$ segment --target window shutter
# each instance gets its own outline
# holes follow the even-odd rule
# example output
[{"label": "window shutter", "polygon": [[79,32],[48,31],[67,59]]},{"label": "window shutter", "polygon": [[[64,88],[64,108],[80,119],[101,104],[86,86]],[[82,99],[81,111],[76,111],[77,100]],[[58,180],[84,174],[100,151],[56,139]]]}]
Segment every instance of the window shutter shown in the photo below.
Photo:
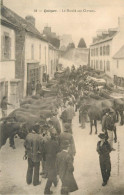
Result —
[{"label": "window shutter", "polygon": [[1,37],[1,59],[3,60],[4,59],[4,55],[5,45],[5,38],[3,34]]},{"label": "window shutter", "polygon": [[11,38],[9,36],[9,59],[11,59],[11,49],[12,51],[11,44]]}]

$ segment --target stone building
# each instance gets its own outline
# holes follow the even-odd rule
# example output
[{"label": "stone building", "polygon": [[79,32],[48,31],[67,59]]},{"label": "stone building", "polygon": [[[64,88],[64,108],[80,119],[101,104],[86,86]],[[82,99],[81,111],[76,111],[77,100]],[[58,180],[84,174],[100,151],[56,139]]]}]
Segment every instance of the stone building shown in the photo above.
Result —
[{"label": "stone building", "polygon": [[27,90],[29,86],[32,82],[33,82],[35,86],[38,80],[42,82],[42,76],[44,72],[47,72],[48,68],[48,53],[49,45],[48,41],[44,38],[36,28],[35,25],[35,19],[31,16],[27,16],[25,19],[21,17],[14,12],[3,5],[1,7],[1,15],[5,18],[10,22],[18,27],[15,31],[15,78],[20,79],[20,84],[19,97],[21,98],[27,95]]},{"label": "stone building", "polygon": [[12,23],[2,16],[0,16],[0,23],[1,39],[0,56],[0,102],[3,96],[7,96],[8,97],[8,101],[14,104],[15,105],[19,103],[19,93],[20,81],[19,79],[15,79],[15,31],[18,30],[18,27]]},{"label": "stone building", "polygon": [[124,44],[117,52],[113,57],[113,70],[114,80],[114,84],[119,87],[124,88]]},{"label": "stone building", "polygon": [[113,82],[114,74],[113,57],[117,51],[121,48],[124,43],[124,17],[120,17],[118,20],[118,28],[114,28],[106,30],[103,30],[98,32],[96,37],[93,38],[93,42],[90,46],[90,66],[94,69],[99,70],[105,72],[106,75],[111,78],[111,82]]}]

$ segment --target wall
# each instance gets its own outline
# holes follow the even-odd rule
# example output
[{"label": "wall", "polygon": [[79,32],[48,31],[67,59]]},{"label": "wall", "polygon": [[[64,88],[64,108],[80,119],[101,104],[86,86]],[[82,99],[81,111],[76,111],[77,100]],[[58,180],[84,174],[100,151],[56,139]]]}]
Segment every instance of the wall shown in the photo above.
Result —
[{"label": "wall", "polygon": [[[20,82],[15,79],[16,68],[15,67],[16,58],[15,53],[15,46],[16,48],[15,39],[16,35],[14,30],[8,27],[2,25],[1,30],[1,40],[0,55],[0,91],[0,101],[4,95],[8,97],[8,101],[16,106],[17,105],[19,104],[19,86]],[[5,41],[5,36],[6,34],[8,38],[9,37],[7,48],[8,48],[8,51],[6,52],[4,45]],[[9,53],[7,54],[9,55],[5,55],[4,52]],[[14,87],[13,85],[14,82]]]},{"label": "wall", "polygon": [[2,78],[6,78],[4,79],[9,80],[15,78],[15,61],[3,61],[1,62],[0,63],[0,79]]},{"label": "wall", "polygon": [[114,59],[113,60],[113,75],[115,75],[120,77],[124,77],[124,59],[118,59],[120,60]]},{"label": "wall", "polygon": [[89,49],[87,48],[73,48],[71,49],[70,49],[64,52],[61,58],[60,57],[59,63],[63,64],[63,67],[68,67],[66,66],[72,67],[70,66],[75,65],[75,67],[79,67],[81,65],[88,65]]},{"label": "wall", "polygon": [[[32,60],[32,59],[31,54],[31,47],[33,43],[34,47],[34,58],[33,60],[35,60],[39,61],[39,64],[42,65],[46,65],[48,68],[48,43],[32,36],[28,34],[26,34],[25,50],[25,59],[28,60]],[[41,57],[40,59],[39,50],[39,46],[41,43]],[[45,55],[45,46],[46,48],[46,58]]]},{"label": "wall", "polygon": [[[2,60],[2,55],[0,55],[0,79],[2,78],[6,78],[4,79],[9,80],[15,78],[15,34],[14,30],[2,25],[1,28],[1,39],[2,37],[4,34],[4,33],[8,33],[11,39],[11,54],[10,59],[7,60],[3,59]],[[0,48],[0,54],[2,53],[1,49],[3,48],[1,46]]]},{"label": "wall", "polygon": [[54,77],[54,73],[56,72],[56,68],[58,64],[59,58],[59,51],[54,48],[53,49],[50,45],[49,50],[49,65],[48,72],[50,79]]},{"label": "wall", "polygon": [[[25,42],[25,60],[24,77],[24,96],[26,95],[27,83],[27,63],[39,63],[39,64],[41,68],[41,70],[43,70],[42,66],[46,66],[46,70],[48,71],[48,43],[33,36],[31,36],[31,35],[27,33],[26,35]],[[32,57],[32,45],[33,47],[34,53]],[[42,74],[43,74],[41,71],[41,82],[42,80]],[[41,46],[41,54],[40,51],[40,44]],[[45,51],[46,49],[46,53]]]},{"label": "wall", "polygon": [[[102,43],[101,43],[95,46],[91,46],[90,51],[90,65],[92,68],[91,64],[91,60],[93,60],[93,63],[95,60],[95,63],[97,59],[98,61],[98,68],[96,69],[103,71],[109,76],[112,78],[113,78],[113,70],[114,72],[113,63],[113,55],[115,54],[115,50],[114,52],[113,47],[115,47],[115,44],[113,43],[114,41],[114,37],[113,40],[110,40],[106,42]],[[110,54],[108,55],[100,55],[100,47],[104,48],[102,47],[106,46],[109,45],[110,47]],[[95,49],[93,48],[98,48],[99,50],[99,55],[97,56],[91,56],[91,49]],[[110,63],[110,70],[107,70],[107,61],[111,62]],[[100,61],[102,61],[102,70],[100,67]],[[96,68],[96,62],[95,64],[95,70]],[[93,66],[94,68],[94,65]]]}]

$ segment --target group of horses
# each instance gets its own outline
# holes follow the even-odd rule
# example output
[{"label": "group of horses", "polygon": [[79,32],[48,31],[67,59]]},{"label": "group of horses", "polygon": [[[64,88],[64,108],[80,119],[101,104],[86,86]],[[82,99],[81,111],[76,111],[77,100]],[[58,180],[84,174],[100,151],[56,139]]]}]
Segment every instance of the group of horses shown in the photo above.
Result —
[{"label": "group of horses", "polygon": [[106,99],[100,100],[96,100],[90,97],[84,97],[86,98],[82,98],[82,99],[79,104],[81,104],[78,106],[84,105],[81,107],[86,109],[89,119],[90,125],[90,134],[92,134],[93,124],[95,127],[95,132],[97,135],[97,121],[100,121],[102,124],[102,118],[108,109],[112,109],[111,110],[113,113],[114,122],[116,123],[120,121],[120,125],[123,125],[124,123],[124,117],[123,113],[124,109],[124,98],[115,99],[115,98]]},{"label": "group of horses", "polygon": [[[36,96],[28,97],[22,101],[19,108],[10,113],[8,117],[2,118],[0,122],[0,147],[5,144],[7,139],[11,137],[14,137],[18,133],[19,137],[25,139],[26,136],[29,131],[35,123],[40,123],[41,127],[44,123],[45,119],[51,117],[51,110],[53,110],[57,109],[60,105],[61,104],[57,98],[57,94],[59,87],[63,88],[63,84],[61,84],[61,81],[65,83],[67,85],[75,76],[75,81],[84,81],[86,70],[84,72],[83,69],[79,68],[79,69],[71,71],[67,69],[60,74],[59,73],[55,75],[56,79],[52,81],[51,81],[46,85],[50,85],[50,90],[44,92],[44,97]],[[120,117],[120,125],[124,125],[124,118],[123,114],[124,108],[124,99],[122,98],[117,99],[111,97],[107,99],[105,98],[96,99],[91,96],[88,96],[83,98],[83,99],[79,101],[79,107],[85,104],[85,108],[89,117],[90,123],[90,134],[92,134],[93,124],[95,127],[95,133],[97,133],[97,121],[102,121],[102,118],[105,113],[106,109],[110,108],[113,109],[113,112],[115,116],[115,123],[118,122],[118,121]],[[87,75],[89,74],[88,72]]]},{"label": "group of horses", "polygon": [[52,112],[58,108],[58,103],[56,100],[56,96],[50,94],[48,95],[43,98],[44,97],[28,97],[23,100],[20,104],[20,108],[15,109],[14,111],[10,113],[7,117],[3,118],[1,118],[0,123],[0,147],[2,147],[6,142],[8,138],[13,139],[16,134],[22,139],[26,139],[25,138],[28,133],[33,127],[35,124],[39,124],[41,127],[46,125],[46,119],[51,117],[52,116]]}]

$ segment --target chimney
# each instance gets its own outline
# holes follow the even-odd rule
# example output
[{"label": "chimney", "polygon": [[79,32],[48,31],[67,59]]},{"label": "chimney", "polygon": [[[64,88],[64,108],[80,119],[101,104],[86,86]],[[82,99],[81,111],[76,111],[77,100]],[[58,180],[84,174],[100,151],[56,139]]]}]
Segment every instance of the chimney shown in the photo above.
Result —
[{"label": "chimney", "polygon": [[119,31],[124,33],[124,16],[122,16],[118,18],[118,25]]},{"label": "chimney", "polygon": [[104,39],[109,35],[108,31],[103,31],[102,34],[102,38]]},{"label": "chimney", "polygon": [[35,18],[32,16],[26,16],[25,18],[27,22],[28,22],[34,26],[35,26]]},{"label": "chimney", "polygon": [[108,31],[110,37],[114,35],[118,30],[117,28],[109,28]]}]

